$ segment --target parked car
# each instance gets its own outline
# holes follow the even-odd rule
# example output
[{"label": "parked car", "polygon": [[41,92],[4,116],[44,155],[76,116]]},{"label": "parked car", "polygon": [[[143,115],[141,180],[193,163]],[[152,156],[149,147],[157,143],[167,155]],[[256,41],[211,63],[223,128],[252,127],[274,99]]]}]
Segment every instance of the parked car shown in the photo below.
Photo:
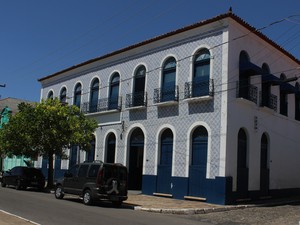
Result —
[{"label": "parked car", "polygon": [[5,187],[9,185],[15,186],[16,190],[25,189],[28,187],[35,187],[41,190],[44,188],[45,184],[45,178],[41,171],[41,170],[35,168],[29,167],[20,166],[16,166],[10,170],[4,172],[2,176],[1,185],[3,187]]},{"label": "parked car", "polygon": [[127,168],[121,164],[116,164],[104,163],[100,161],[94,161],[92,162],[85,162],[74,166],[64,174],[64,178],[57,181],[55,191],[55,197],[58,199],[62,199],[66,193],[67,194],[77,195],[83,198],[83,203],[87,205],[91,205],[94,201],[99,200],[107,200],[111,201],[114,206],[119,207],[123,201],[127,199],[127,194],[128,192],[127,187],[128,183],[127,172]]}]

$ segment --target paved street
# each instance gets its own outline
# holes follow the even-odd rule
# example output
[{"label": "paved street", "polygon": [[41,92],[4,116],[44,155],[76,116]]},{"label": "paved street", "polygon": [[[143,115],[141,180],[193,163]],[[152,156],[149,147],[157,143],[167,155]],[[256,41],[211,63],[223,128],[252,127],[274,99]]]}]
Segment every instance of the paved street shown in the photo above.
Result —
[{"label": "paved street", "polygon": [[187,217],[179,217],[172,215],[158,214],[146,212],[135,211],[130,208],[125,206],[118,209],[111,207],[111,204],[105,203],[101,203],[95,206],[86,206],[82,204],[80,200],[74,198],[70,198],[67,200],[59,200],[55,199],[53,194],[49,194],[30,191],[18,191],[12,188],[0,188],[0,209],[17,215],[43,225],[52,225],[56,224],[73,225],[79,224],[98,225],[147,225],[154,224],[175,225],[173,224],[190,225],[199,224],[198,222]]},{"label": "paved street", "polygon": [[229,211],[212,213],[205,214],[201,214],[190,216],[186,216],[192,219],[197,221],[201,224],[204,223],[216,225],[263,225],[300,225],[300,204],[298,203],[296,204],[290,204],[278,206],[260,207],[254,207]]},{"label": "paved street", "polygon": [[[131,206],[125,205],[118,209],[114,208],[108,203],[100,203],[91,207],[83,205],[78,198],[67,198],[64,200],[56,200],[52,194],[42,193],[31,191],[17,191],[12,188],[0,188],[0,209],[17,215],[32,221],[36,223],[45,225],[50,224],[62,224],[66,225],[70,224],[109,225],[117,225],[124,224],[137,225],[141,224],[145,225],[150,224],[172,224],[192,225],[196,224],[201,225],[215,224],[230,225],[241,224],[245,225],[249,224],[262,224],[269,225],[294,224],[298,225],[300,220],[300,203],[292,203],[281,205],[254,207],[205,214],[191,215],[178,215],[154,213],[139,211],[133,211]],[[14,223],[4,222],[8,221],[4,213],[0,214],[0,225],[7,224],[29,225],[31,223],[18,219],[14,219]],[[171,201],[164,198],[147,197],[143,200],[148,199],[159,201],[157,205],[162,205],[164,201],[169,205]],[[209,205],[204,204],[205,208]]]}]

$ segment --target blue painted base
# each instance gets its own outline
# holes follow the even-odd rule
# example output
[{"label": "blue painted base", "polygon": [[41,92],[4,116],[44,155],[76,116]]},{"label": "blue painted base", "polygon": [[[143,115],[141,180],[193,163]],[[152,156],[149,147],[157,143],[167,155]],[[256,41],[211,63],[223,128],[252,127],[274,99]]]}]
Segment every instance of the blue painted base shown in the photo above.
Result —
[{"label": "blue painted base", "polygon": [[[202,187],[203,187],[205,195],[200,197],[206,198],[206,201],[210,203],[219,204],[223,205],[232,203],[232,181],[231,177],[216,177],[216,179],[206,179]],[[188,189],[188,178],[180,177],[172,177],[170,187],[171,185],[171,193],[175,199],[184,199],[184,196],[189,196]],[[142,194],[153,195],[153,193],[157,192],[157,177],[152,175],[144,175],[143,177]]]}]

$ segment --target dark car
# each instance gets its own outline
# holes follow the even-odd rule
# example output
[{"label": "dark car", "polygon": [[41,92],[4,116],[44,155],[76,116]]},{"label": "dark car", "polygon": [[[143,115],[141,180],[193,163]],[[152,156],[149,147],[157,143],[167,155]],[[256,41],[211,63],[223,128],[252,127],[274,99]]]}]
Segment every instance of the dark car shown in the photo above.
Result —
[{"label": "dark car", "polygon": [[94,201],[99,200],[107,200],[112,201],[113,205],[117,207],[121,205],[123,201],[127,199],[127,187],[128,183],[127,176],[127,168],[121,164],[116,164],[104,163],[100,161],[94,161],[92,162],[86,162],[73,166],[70,170],[66,172],[63,179],[57,181],[56,185],[55,194],[56,199],[62,199],[66,193],[67,194],[77,195],[83,198],[83,203],[87,205],[91,205]]},{"label": "dark car", "polygon": [[35,168],[29,167],[18,166],[16,167],[15,167],[10,170],[4,172],[2,176],[1,182],[1,186],[3,187],[11,185],[16,187],[15,188],[18,190],[22,189],[26,189],[28,187],[35,187],[41,190],[44,188],[45,184],[45,178],[41,171],[41,170]]}]

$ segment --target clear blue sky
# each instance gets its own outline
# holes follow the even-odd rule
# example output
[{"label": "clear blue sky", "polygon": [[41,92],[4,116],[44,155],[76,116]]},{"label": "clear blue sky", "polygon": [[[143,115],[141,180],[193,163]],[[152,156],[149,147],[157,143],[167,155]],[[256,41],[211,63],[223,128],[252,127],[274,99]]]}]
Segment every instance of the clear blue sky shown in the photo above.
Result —
[{"label": "clear blue sky", "polygon": [[[266,1],[258,0],[245,1],[241,0],[100,0],[0,0],[0,84],[6,84],[5,88],[0,88],[1,99],[11,97],[34,101],[39,101],[41,84],[36,80],[82,62],[128,46],[165,33],[227,12],[231,5],[234,13],[256,28],[261,28],[281,19],[300,13],[300,0],[270,0]],[[263,30],[264,33],[298,58],[300,58],[300,15],[271,26]]]}]

